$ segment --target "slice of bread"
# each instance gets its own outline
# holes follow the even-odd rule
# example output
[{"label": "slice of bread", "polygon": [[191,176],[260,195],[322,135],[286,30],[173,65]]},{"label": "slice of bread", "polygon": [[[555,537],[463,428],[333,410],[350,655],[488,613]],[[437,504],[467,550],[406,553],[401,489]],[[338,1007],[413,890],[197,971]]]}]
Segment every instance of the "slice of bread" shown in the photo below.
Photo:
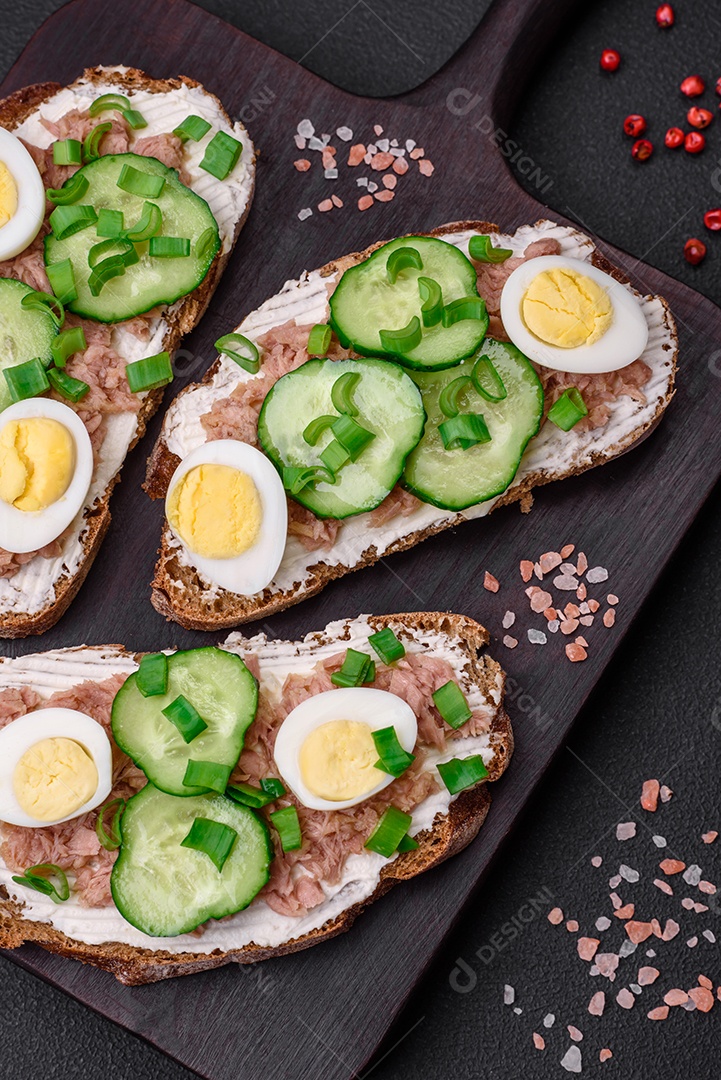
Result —
[{"label": "slice of bread", "polygon": [[[136,109],[147,111],[148,126],[136,132],[138,139],[171,131],[187,114],[200,112],[213,121],[213,131],[221,126],[243,143],[240,164],[226,183],[233,185],[226,195],[215,194],[223,213],[221,249],[201,285],[173,305],[158,309],[147,347],[139,350],[136,342],[129,360],[167,350],[171,355],[200,320],[219,281],[250,208],[254,191],[255,149],[243,125],[232,121],[219,100],[191,78],[154,79],[134,67],[87,68],[76,82],[65,88],[55,83],[41,83],[20,90],[0,102],[0,125],[39,147],[48,145],[53,137],[39,123],[40,116],[53,121],[72,108],[86,109],[93,98],[114,90],[128,96]],[[42,633],[53,625],[67,609],[86,576],[111,522],[110,497],[125,457],[145,432],[147,422],[162,402],[163,390],[147,392],[133,422],[120,423],[105,458],[103,445],[86,504],[63,541],[62,554],[49,560],[37,555],[9,579],[0,579],[0,637],[13,638]],[[209,200],[208,191],[221,183],[192,165],[189,169],[192,187]]]},{"label": "slice of bread", "polygon": [[[412,830],[419,848],[387,860],[368,852],[350,857],[340,883],[324,886],[327,899],[302,918],[276,915],[260,896],[242,913],[207,925],[202,936],[185,935],[176,939],[151,939],[127,924],[114,907],[89,909],[71,901],[55,906],[46,898],[15,886],[10,872],[0,860],[0,948],[16,948],[27,941],[108,970],[125,984],[136,985],[234,963],[248,963],[305,949],[348,930],[358,915],[394,885],[434,867],[464,848],[476,836],[489,810],[490,798],[486,782],[450,798],[445,789],[416,806]],[[491,782],[501,777],[513,752],[513,733],[504,706],[505,675],[496,661],[480,653],[489,640],[485,628],[465,616],[433,612],[366,617],[334,623],[298,642],[272,641],[261,635],[248,639],[233,633],[224,646],[245,655],[252,652],[258,660],[261,693],[278,694],[280,673],[308,671],[319,660],[366,641],[368,633],[390,625],[408,650],[446,657],[472,709],[488,718],[486,734],[448,740],[440,759],[482,752]],[[138,658],[117,646],[69,649],[0,661],[0,689],[29,687],[45,699],[58,690],[134,670]]]},{"label": "slice of bread", "polygon": [[[610,406],[610,416],[606,427],[565,433],[548,422],[529,444],[513,483],[503,495],[457,514],[424,504],[409,516],[396,518],[383,527],[373,527],[368,513],[344,521],[331,550],[307,552],[294,536],[289,538],[284,557],[274,581],[260,594],[241,597],[204,580],[165,522],[152,589],[152,603],[160,613],[188,628],[205,630],[227,628],[270,615],[317,593],[332,580],[373,563],[380,558],[410,548],[426,538],[512,502],[520,502],[523,510],[529,508],[534,487],[570,476],[609,461],[628,450],[658,423],[673,394],[678,339],[673,319],[664,298],[636,294],[649,326],[648,346],[641,357],[651,370],[651,379],[644,388],[645,402],[621,395]],[[185,388],[168,409],[161,434],[149,462],[145,488],[151,497],[163,498],[175,468],[184,455],[207,439],[199,418],[242,381],[253,378],[232,362],[219,357],[201,383]],[[241,323],[238,330],[253,339],[292,319],[300,326],[327,320],[328,292],[346,268],[368,257],[379,243],[363,252],[349,255],[291,282]],[[521,227],[512,235],[500,233],[496,224],[464,220],[431,231],[466,251],[471,234],[491,234],[495,244],[520,254],[534,241],[552,239],[559,243],[562,255],[591,261],[633,292],[626,276],[606,261],[590,238],[572,228],[545,221]]]}]

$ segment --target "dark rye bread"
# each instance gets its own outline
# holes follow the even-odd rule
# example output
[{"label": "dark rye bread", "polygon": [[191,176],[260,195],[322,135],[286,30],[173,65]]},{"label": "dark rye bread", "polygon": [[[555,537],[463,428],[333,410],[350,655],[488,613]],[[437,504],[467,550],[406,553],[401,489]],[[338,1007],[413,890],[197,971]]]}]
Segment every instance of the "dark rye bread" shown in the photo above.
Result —
[{"label": "dark rye bread", "polygon": [[[23,920],[21,906],[11,900],[0,885],[0,948],[12,949],[31,942],[51,951],[102,968],[127,985],[138,985],[236,963],[246,964],[303,950],[349,930],[355,920],[367,906],[384,895],[395,885],[433,868],[463,849],[475,838],[485,819],[491,804],[487,783],[483,782],[475,788],[463,792],[452,802],[446,815],[437,815],[432,827],[417,835],[419,846],[416,850],[402,854],[382,868],[378,885],[367,899],[350,907],[321,927],[274,948],[260,947],[252,944],[227,952],[173,954],[161,948],[149,950],[112,942],[99,945],[88,945],[66,936],[49,925]],[[500,674],[505,684],[505,675],[497,662],[479,652],[488,644],[489,636],[485,628],[466,616],[440,612],[427,612],[368,617],[368,621],[376,630],[391,625],[399,632],[436,631],[458,641],[467,657],[466,675],[460,684],[465,687],[475,685],[488,693]],[[490,729],[495,755],[489,766],[489,782],[495,781],[503,774],[511,758],[514,742],[510,719],[505,711],[503,692]],[[320,645],[330,640],[324,633],[316,635]]]},{"label": "dark rye bread", "polygon": [[[259,596],[245,597],[220,589],[210,595],[195,570],[179,562],[166,520],[164,524],[152,588],[151,601],[158,612],[188,629],[220,630],[269,616],[318,593],[333,580],[374,563],[381,557],[374,546],[368,547],[353,565],[325,563],[321,550],[318,562],[307,569],[304,579],[289,590],[281,591],[268,587]],[[673,395],[673,376],[668,391],[658,403],[654,416],[621,440],[593,450],[589,460],[565,470],[546,468],[529,475],[493,503],[492,510],[519,501],[524,512],[531,508],[533,488],[588,470],[623,454],[648,434],[659,421]],[[152,498],[164,498],[172,475],[180,459],[168,450],[162,432],[149,459],[145,489]],[[409,549],[430,536],[457,526],[466,520],[463,514],[458,514],[430,527],[408,532],[383,551],[382,557]],[[459,221],[431,230],[427,235],[440,235],[468,230],[484,233],[497,233],[500,227],[487,221]],[[361,252],[351,254],[327,264],[319,273],[328,276],[363,261],[386,241],[380,241]],[[622,283],[630,283],[630,279],[594,249],[591,262]],[[673,348],[673,374],[676,366],[677,338],[674,322],[666,301],[660,297]],[[217,359],[201,382],[208,383],[220,366]],[[177,400],[194,389],[192,385],[182,390]]]},{"label": "dark rye bread", "polygon": [[[111,479],[103,494],[85,514],[82,559],[74,574],[63,573],[55,583],[55,599],[41,610],[33,613],[0,613],[0,638],[19,638],[43,633],[55,624],[68,608],[82,584],[109,528],[111,517],[109,504],[113,488],[120,478],[119,472]],[[202,283],[165,313],[168,329],[163,340],[163,349],[174,355],[184,336],[191,332],[201,319],[220,280],[236,241],[249,213],[255,189],[251,188],[249,199],[242,215],[236,224],[235,233],[228,253],[218,254]],[[201,87],[199,82],[183,76],[171,79],[153,79],[140,69],[128,68],[121,72],[96,67],[87,69],[77,81],[115,85],[129,91],[141,89],[153,93],[166,93],[182,86]],[[28,117],[63,88],[59,83],[49,82],[22,88],[0,102],[0,126],[12,131],[25,121]],[[128,453],[143,436],[148,422],[160,405],[164,390],[159,389],[148,393],[138,414],[138,427]],[[228,123],[232,122],[218,98],[206,91],[217,105],[223,117]]]}]

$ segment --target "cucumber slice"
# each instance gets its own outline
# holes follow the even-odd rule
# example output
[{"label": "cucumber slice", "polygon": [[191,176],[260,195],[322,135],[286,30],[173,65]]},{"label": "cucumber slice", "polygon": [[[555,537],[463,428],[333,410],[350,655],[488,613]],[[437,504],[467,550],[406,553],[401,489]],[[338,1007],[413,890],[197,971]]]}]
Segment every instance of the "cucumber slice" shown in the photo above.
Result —
[{"label": "cucumber slice", "polygon": [[[408,368],[439,370],[455,365],[478,349],[488,329],[487,313],[480,319],[465,318],[445,327],[442,319],[434,325],[424,325],[419,344],[407,351],[396,351],[383,347],[380,330],[393,331],[407,327],[415,317],[423,323],[422,305],[427,299],[427,292],[419,289],[419,278],[431,279],[441,287],[443,306],[465,297],[478,296],[476,270],[467,257],[452,244],[432,237],[414,236],[400,238],[384,245],[363,262],[345,271],[330,299],[330,321],[343,345],[365,355],[393,357]],[[401,248],[413,248],[421,258],[422,269],[406,264],[391,285],[387,264],[391,255]]]},{"label": "cucumber slice", "polygon": [[332,397],[333,387],[344,374],[356,373],[361,376],[352,393],[356,422],[375,435],[354,461],[349,461],[337,470],[335,484],[322,481],[295,494],[294,498],[320,517],[342,518],[374,509],[388,495],[402,473],[405,460],[422,435],[425,417],[420,393],[409,375],[396,365],[383,360],[369,358],[343,361],[313,359],[279,379],[266,397],[259,416],[258,431],[260,444],[278,469],[323,466],[321,454],[336,438],[330,427],[324,429],[313,446],[302,435],[311,422],[322,416],[338,416]]},{"label": "cucumber slice", "polygon": [[2,371],[37,357],[47,366],[52,363],[51,345],[58,332],[58,327],[50,314],[42,309],[26,309],[21,306],[23,297],[35,291],[29,286],[13,279],[0,278],[0,379],[0,412],[12,403],[10,392]]},{"label": "cucumber slice", "polygon": [[[111,874],[111,891],[115,905],[126,920],[144,933],[156,937],[169,937],[190,932],[210,918],[219,919],[246,908],[269,879],[269,867],[273,852],[268,827],[252,810],[221,795],[178,799],[149,784],[128,801],[121,822],[122,844]],[[238,835],[220,872],[206,853],[181,845],[196,818],[215,820],[232,828]]]},{"label": "cucumber slice", "polygon": [[[189,760],[207,761],[234,767],[242,750],[245,732],[255,716],[257,705],[257,683],[239,656],[215,647],[176,652],[168,658],[168,676],[166,693],[144,697],[137,685],[137,673],[133,673],[125,682],[114,699],[111,720],[113,735],[118,745],[159,789],[173,795],[188,796],[199,794],[209,789],[185,786],[183,779]],[[178,728],[161,712],[182,693],[207,724],[207,728],[186,744]]]},{"label": "cucumber slice", "polygon": [[[72,264],[78,296],[66,306],[76,314],[103,322],[116,322],[134,317],[160,304],[170,304],[195,289],[204,278],[220,246],[217,223],[207,203],[178,180],[177,171],[168,168],[156,159],[128,153],[103,156],[83,167],[76,175],[82,174],[90,184],[82,201],[97,210],[110,209],[122,212],[126,228],[131,229],[142,217],[148,200],[158,206],[162,214],[162,236],[189,238],[191,254],[187,257],[161,258],[149,256],[149,241],[137,243],[135,247],[140,261],[127,267],[124,274],[107,281],[98,296],[93,296],[88,284],[91,269],[88,262],[89,250],[101,241],[95,224],[81,230],[60,241],[51,233],[45,239],[45,264],[51,265],[69,258]],[[124,165],[164,178],[165,183],[160,196],[150,199],[133,194],[116,186]],[[203,234],[207,235],[198,249],[198,242]]]},{"label": "cucumber slice", "polygon": [[542,384],[529,360],[514,345],[486,339],[481,352],[491,359],[506,388],[507,395],[502,401],[490,402],[481,397],[470,382],[458,396],[456,403],[462,411],[482,413],[492,440],[466,449],[445,450],[438,426],[447,419],[438,403],[443,389],[454,380],[472,374],[475,358],[468,359],[454,369],[437,373],[413,373],[414,380],[420,388],[428,418],[423,438],[408,457],[402,482],[406,488],[423,501],[447,510],[461,510],[487,500],[504,492],[513,480],[528,441],[539,431],[544,404]]}]

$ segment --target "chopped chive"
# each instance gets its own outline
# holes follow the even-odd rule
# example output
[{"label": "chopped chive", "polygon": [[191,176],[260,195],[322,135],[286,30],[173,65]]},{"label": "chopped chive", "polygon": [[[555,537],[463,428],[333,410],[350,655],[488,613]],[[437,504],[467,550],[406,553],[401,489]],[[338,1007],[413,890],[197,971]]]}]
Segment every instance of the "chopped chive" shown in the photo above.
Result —
[{"label": "chopped chive", "polygon": [[395,249],[389,256],[386,263],[386,269],[388,281],[391,285],[395,284],[399,274],[404,270],[411,268],[419,270],[423,270],[423,263],[420,253],[414,248],[410,246],[406,246]]},{"label": "chopped chive", "polygon": [[42,311],[49,315],[57,328],[63,325],[65,317],[64,305],[57,297],[51,294],[37,291],[33,291],[24,295],[21,301],[21,308],[28,310],[37,310]]},{"label": "chopped chive", "polygon": [[95,209],[88,205],[57,205],[48,218],[54,236],[59,240],[63,240],[97,222],[97,215]]},{"label": "chopped chive", "polygon": [[210,226],[201,233],[196,242],[195,249],[195,257],[200,260],[205,259],[208,253],[219,241],[219,236],[217,228]]},{"label": "chopped chive", "polygon": [[46,372],[40,359],[34,358],[25,362],[2,370],[13,402],[18,402],[42,394],[50,388]]},{"label": "chopped chive", "polygon": [[162,710],[162,713],[175,727],[187,745],[209,727],[187,698],[181,694]]},{"label": "chopped chive", "polygon": [[190,256],[191,250],[191,244],[189,238],[163,236],[151,236],[149,243],[149,254],[151,257],[164,258],[171,258],[186,257]]},{"label": "chopped chive", "polygon": [[105,122],[98,125],[89,132],[86,136],[83,143],[83,158],[86,163],[99,159],[100,154],[100,143],[102,139],[112,128],[112,122]]},{"label": "chopped chive", "polygon": [[162,211],[157,205],[151,202],[145,202],[142,215],[133,227],[126,231],[126,239],[133,243],[139,243],[148,240],[157,235],[162,227]]},{"label": "chopped chive", "polygon": [[[121,798],[116,798],[103,806],[98,810],[95,828],[97,837],[103,848],[110,851],[115,850],[120,847],[121,841],[120,821],[126,805],[125,800]],[[105,826],[106,815],[110,810],[114,810],[108,831]]]},{"label": "chopped chive", "polygon": [[582,419],[588,415],[588,409],[579,390],[575,387],[570,387],[559,397],[548,412],[547,419],[564,431],[569,431]]},{"label": "chopped chive", "polygon": [[210,129],[211,125],[208,121],[197,115],[192,114],[188,116],[173,130],[173,134],[185,142],[189,140],[198,141],[204,137]]},{"label": "chopped chive", "polygon": [[215,762],[189,759],[183,781],[184,785],[191,787],[199,787],[211,790],[221,794],[226,790],[233,766]]},{"label": "chopped chive", "polygon": [[356,461],[362,452],[375,437],[375,433],[368,430],[360,425],[350,415],[343,414],[333,423],[332,430],[337,440],[349,455],[351,461]]},{"label": "chopped chive", "polygon": [[487,235],[474,235],[469,242],[469,254],[472,259],[479,262],[501,263],[513,255],[512,249],[497,248],[492,245],[491,237]]},{"label": "chopped chive", "polygon": [[303,439],[307,444],[312,446],[316,445],[321,434],[335,422],[337,417],[333,415],[322,415],[311,421],[306,427],[303,432]]},{"label": "chopped chive", "polygon": [[414,315],[405,327],[395,330],[380,329],[379,334],[382,347],[388,351],[403,354],[410,352],[420,344],[422,337],[421,320]]},{"label": "chopped chive", "polygon": [[336,474],[350,459],[349,452],[341,444],[337,439],[333,439],[324,449],[320,454],[320,459],[326,467],[331,473]]},{"label": "chopped chive", "polygon": [[148,697],[162,695],[167,692],[168,672],[168,656],[164,653],[147,654],[142,657],[136,675],[136,686],[143,697]]},{"label": "chopped chive", "polygon": [[461,791],[473,786],[482,780],[487,778],[489,774],[481,755],[473,755],[463,759],[454,758],[444,763],[438,763],[437,768],[439,773],[450,794],[454,795]]},{"label": "chopped chive", "polygon": [[491,441],[491,436],[482,414],[467,413],[459,415],[446,420],[439,425],[438,430],[441,436],[445,450],[451,451],[457,449],[467,450],[475,445]]},{"label": "chopped chive", "polygon": [[292,806],[270,813],[270,819],[279,834],[282,850],[285,852],[299,849],[302,845],[302,835],[296,807]]},{"label": "chopped chive", "polygon": [[406,771],[415,759],[414,755],[403,748],[400,743],[394,725],[385,728],[374,730],[372,735],[376,750],[379,756],[379,761],[375,763],[375,767],[395,777],[399,776]]},{"label": "chopped chive", "polygon": [[284,488],[292,495],[298,495],[305,487],[322,482],[334,484],[336,480],[335,474],[327,468],[315,466],[307,467],[284,467],[282,477]]},{"label": "chopped chive", "polygon": [[320,356],[325,355],[331,342],[332,332],[331,327],[327,324],[316,324],[312,328],[309,334],[307,346],[307,351],[310,356]]},{"label": "chopped chive", "polygon": [[443,317],[443,301],[441,285],[433,279],[425,277],[418,277],[419,294],[421,301],[421,314],[424,327],[431,327],[437,325]]},{"label": "chopped chive", "polygon": [[[507,390],[494,364],[487,355],[481,355],[475,363],[471,376],[474,385],[479,394],[487,400],[496,403],[507,398]],[[492,385],[492,391],[482,384],[482,376],[487,376]]]},{"label": "chopped chive", "polygon": [[47,377],[54,390],[62,396],[75,403],[76,403],[86,396],[90,389],[88,384],[71,376],[64,370],[60,368],[52,367],[47,371]]},{"label": "chopped chive", "polygon": [[404,657],[406,652],[405,647],[390,627],[387,627],[368,636],[368,642],[383,663],[389,665]]},{"label": "chopped chive", "polygon": [[280,797],[286,793],[286,789],[281,780],[277,778],[263,778],[260,782],[262,790],[276,798]]},{"label": "chopped chive", "polygon": [[46,275],[55,296],[64,304],[70,304],[78,295],[75,283],[73,267],[70,259],[66,259],[46,266]]},{"label": "chopped chive", "polygon": [[238,834],[232,827],[218,821],[199,817],[194,819],[192,826],[185,838],[181,841],[180,845],[207,854],[220,873],[233,848]]},{"label": "chopped chive", "polygon": [[171,382],[173,378],[173,372],[169,352],[163,352],[128,364],[125,370],[127,379],[131,392],[137,393],[159,388]]},{"label": "chopped chive", "polygon": [[359,411],[354,402],[353,395],[361,380],[361,374],[357,372],[346,372],[333,383],[331,390],[331,397],[332,403],[339,413],[357,417]]},{"label": "chopped chive", "polygon": [[[66,874],[58,865],[49,863],[34,865],[25,870],[23,876],[13,876],[12,881],[48,896],[57,903],[66,901],[70,895],[70,890]],[[58,879],[59,887],[49,880],[50,876]]]},{"label": "chopped chive", "polygon": [[275,797],[262,789],[245,783],[238,783],[236,784],[230,784],[225,790],[225,795],[237,802],[255,809],[259,809],[274,801]]},{"label": "chopped chive", "polygon": [[334,685],[344,687],[355,687],[363,684],[371,658],[366,654],[348,647],[341,669],[331,675],[331,681]]},{"label": "chopped chive", "polygon": [[58,205],[69,205],[74,203],[84,196],[87,191],[89,186],[89,182],[85,176],[80,172],[76,172],[73,176],[66,180],[60,189],[47,188],[46,193],[48,200]]},{"label": "chopped chive", "polygon": [[113,110],[122,112],[131,106],[128,98],[122,95],[115,93],[106,93],[96,98],[91,104],[88,109],[89,116],[94,117],[107,110]]},{"label": "chopped chive", "polygon": [[452,418],[457,416],[460,410],[458,402],[459,397],[472,383],[472,379],[470,375],[464,375],[456,378],[446,385],[439,396],[438,403],[440,409],[447,418]]},{"label": "chopped chive", "polygon": [[419,847],[418,842],[411,837],[407,832],[406,834],[399,842],[396,850],[400,853],[415,850]]},{"label": "chopped chive", "polygon": [[238,333],[229,333],[216,340],[215,347],[219,352],[233,360],[242,368],[252,374],[257,373],[260,367],[260,361],[258,348],[250,339]]},{"label": "chopped chive", "polygon": [[129,264],[125,255],[117,254],[108,257],[94,267],[88,278],[88,286],[93,296],[98,296],[107,282],[116,277],[124,275]]},{"label": "chopped chive", "polygon": [[454,729],[458,729],[471,718],[472,714],[465,697],[455,680],[450,680],[432,694],[434,703],[443,720]]},{"label": "chopped chive", "polygon": [[53,143],[53,164],[63,166],[81,165],[83,160],[82,155],[82,145],[78,140],[72,139],[60,140]]},{"label": "chopped chive", "polygon": [[84,330],[82,326],[76,326],[59,333],[51,344],[51,352],[55,366],[59,368],[64,368],[68,358],[78,352],[86,350],[87,346]]},{"label": "chopped chive", "polygon": [[200,163],[200,167],[221,181],[226,179],[232,171],[240,158],[242,150],[242,144],[237,140],[223,131],[218,131],[207,145],[204,156]]},{"label": "chopped chive", "polygon": [[101,208],[98,212],[98,220],[96,228],[98,236],[109,238],[118,238],[122,235],[124,228],[124,216],[122,211],[106,208]]},{"label": "chopped chive", "polygon": [[150,199],[159,197],[165,186],[165,178],[161,175],[138,169],[127,163],[122,167],[116,186],[127,192],[141,197]]},{"label": "chopped chive", "polygon": [[364,844],[367,849],[388,858],[394,854],[403,838],[405,837],[412,822],[411,815],[403,812],[394,806],[389,806],[384,812],[379,821]]},{"label": "chopped chive", "polygon": [[470,296],[462,297],[446,305],[443,310],[443,326],[447,328],[460,321],[467,320],[482,320],[486,314],[486,305],[484,300],[477,296]]},{"label": "chopped chive", "polygon": [[130,108],[125,108],[122,112],[123,117],[131,129],[138,130],[147,127],[147,121],[143,115],[137,110]]}]

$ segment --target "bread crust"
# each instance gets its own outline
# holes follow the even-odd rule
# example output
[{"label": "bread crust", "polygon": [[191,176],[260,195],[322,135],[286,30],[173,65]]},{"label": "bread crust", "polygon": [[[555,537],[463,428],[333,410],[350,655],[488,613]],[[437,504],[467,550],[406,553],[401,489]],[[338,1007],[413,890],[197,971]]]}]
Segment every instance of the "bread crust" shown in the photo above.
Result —
[{"label": "bread crust", "polygon": [[[436,867],[465,848],[476,836],[487,816],[492,801],[486,781],[475,788],[463,792],[451,803],[447,814],[437,816],[431,828],[417,835],[419,848],[402,854],[382,868],[379,881],[373,893],[363,901],[355,904],[321,927],[271,949],[252,944],[227,952],[175,954],[163,949],[149,950],[111,942],[100,945],[88,945],[68,937],[48,924],[23,920],[21,906],[9,899],[0,885],[0,948],[12,949],[30,941],[50,951],[102,968],[127,985],[139,985],[236,963],[245,964],[297,952],[346,932],[369,905],[382,897],[395,885]],[[461,642],[468,659],[468,680],[483,689],[489,689],[500,675],[505,684],[505,676],[498,663],[480,652],[488,643],[490,637],[484,627],[467,616],[444,612],[422,612],[369,617],[368,622],[376,629],[401,624],[410,631],[437,631]],[[505,710],[502,689],[499,706],[489,729],[495,756],[490,764],[488,781],[493,782],[504,773],[513,752],[514,741],[510,720]]]},{"label": "bread crust", "polygon": [[[0,615],[0,638],[10,639],[42,634],[62,617],[82,585],[101,546],[111,522],[110,501],[113,489],[120,478],[120,469],[111,479],[103,494],[86,514],[86,531],[82,541],[83,551],[82,558],[74,574],[63,573],[55,583],[55,599],[33,614],[19,612]],[[201,319],[220,280],[251,207],[254,191],[253,183],[244,212],[237,224],[228,252],[218,254],[201,284],[192,292],[167,309],[164,314],[168,327],[161,348],[173,355],[180,345],[183,337],[191,332]],[[121,72],[94,67],[86,69],[73,86],[80,82],[111,84],[131,90],[141,89],[154,93],[165,93],[183,86],[202,88],[217,105],[224,119],[230,124],[231,120],[219,99],[208,91],[198,82],[184,76],[170,79],[154,79],[138,68],[128,68]],[[0,126],[12,131],[63,88],[60,83],[48,82],[22,88],[0,101]],[[163,388],[147,394],[139,413],[137,430],[127,454],[144,435],[148,422],[157,410],[163,398]]]},{"label": "bread crust", "polygon": [[[321,561],[309,567],[296,589],[274,591],[267,587],[260,596],[243,597],[221,589],[216,590],[211,601],[196,571],[178,560],[168,524],[164,523],[151,591],[151,602],[160,614],[188,629],[217,631],[269,616],[316,595],[333,580],[374,564],[381,557],[408,550],[427,538],[462,524],[467,519],[460,513],[435,525],[408,533],[379,553],[375,547],[368,547],[354,565],[338,564],[333,566]],[[648,435],[659,422],[674,393],[673,386],[676,368],[677,335],[667,302],[660,298],[673,343],[673,373],[669,390],[658,404],[654,416],[620,441],[601,450],[592,451],[589,462],[564,471],[543,470],[529,475],[492,503],[491,511],[518,501],[524,509],[532,504],[532,492],[536,487],[586,471],[625,453]],[[168,450],[162,432],[149,458],[145,489],[151,498],[163,498],[180,459]],[[387,241],[378,241],[364,251],[350,254],[326,264],[320,271],[322,277],[341,272],[365,259]],[[470,230],[486,233],[499,232],[499,227],[493,222],[465,220],[438,227],[425,235],[435,236]],[[610,263],[595,249],[592,258],[592,263],[624,284],[630,284],[628,276]],[[218,358],[201,380],[201,384],[210,382],[221,364]],[[199,384],[191,384],[178,395],[177,400]]]}]

